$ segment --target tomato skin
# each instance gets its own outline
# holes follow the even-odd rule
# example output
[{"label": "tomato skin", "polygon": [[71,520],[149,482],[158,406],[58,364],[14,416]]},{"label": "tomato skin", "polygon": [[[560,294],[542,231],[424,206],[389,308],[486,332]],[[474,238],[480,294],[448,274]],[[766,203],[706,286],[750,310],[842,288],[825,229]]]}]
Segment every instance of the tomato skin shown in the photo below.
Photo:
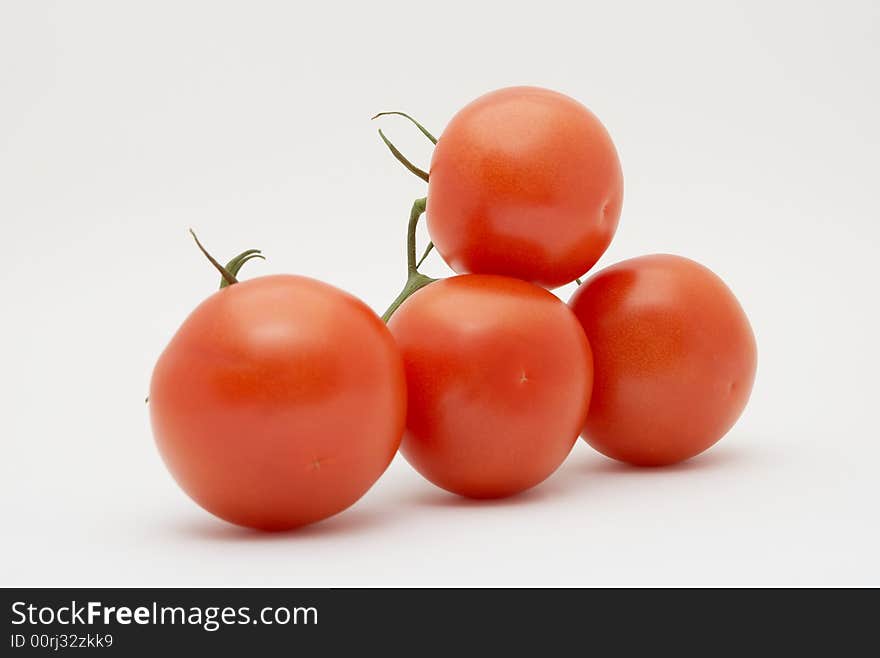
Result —
[{"label": "tomato skin", "polygon": [[331,516],[356,502],[385,470],[399,446],[405,422],[405,383],[402,362],[394,341],[381,320],[360,300],[325,283],[299,276],[277,275],[243,281],[214,293],[196,308],[176,333],[156,364],[150,388],[150,412],[156,443],[169,470],[185,492],[210,513],[235,524],[266,530],[286,530]]},{"label": "tomato skin", "polygon": [[581,322],[593,350],[595,382],[589,413],[583,436],[590,445],[609,457],[641,466],[667,465],[691,458],[713,445],[733,426],[747,404],[754,381],[757,362],[756,342],[748,320],[738,301],[720,278],[705,267],[689,259],[671,255],[650,255],[623,261],[591,276],[574,294],[569,304]]},{"label": "tomato skin", "polygon": [[408,388],[407,427],[401,447],[402,454],[425,478],[448,491],[474,498],[490,498],[511,495],[539,484],[561,464],[574,445],[586,417],[592,383],[591,351],[577,320],[564,303],[546,290],[520,280],[490,275],[463,275],[435,282],[413,294],[393,315],[388,325],[403,355]]},{"label": "tomato skin", "polygon": [[561,93],[534,87],[511,87],[488,93],[463,108],[451,120],[436,144],[430,168],[427,209],[427,228],[438,251],[456,272],[508,275],[551,288],[569,283],[590,269],[607,248],[617,228],[623,197],[623,178],[616,150],[605,128],[586,107]]}]

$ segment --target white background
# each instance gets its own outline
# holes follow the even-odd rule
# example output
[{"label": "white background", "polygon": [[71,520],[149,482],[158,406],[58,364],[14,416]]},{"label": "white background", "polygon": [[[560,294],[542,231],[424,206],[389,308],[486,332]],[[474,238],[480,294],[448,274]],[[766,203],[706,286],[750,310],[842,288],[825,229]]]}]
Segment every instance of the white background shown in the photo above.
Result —
[{"label": "white background", "polygon": [[[880,585],[878,381],[878,241],[880,5],[875,2],[463,2],[423,3],[13,2],[0,4],[0,293],[2,297],[2,417],[0,585],[32,585]],[[750,315],[759,343],[759,372],[749,409],[729,435],[707,454],[673,469],[635,470],[605,460],[580,441],[558,474],[528,494],[491,504],[464,501],[428,485],[400,457],[359,504],[338,517],[295,533],[264,535],[228,526],[203,512],[176,488],[153,447],[144,400],[153,362],[188,312],[216,287],[217,278],[185,232],[192,225],[218,257],[260,246],[270,260],[248,264],[244,276],[293,271],[333,282],[382,311],[402,283],[404,230],[410,204],[426,187],[400,167],[379,143],[370,115],[389,108],[410,111],[438,134],[455,110],[485,91],[512,84],[536,84],[564,91],[588,105],[609,128],[621,155],[627,189],[619,233],[599,267],[641,253],[673,251],[702,261],[726,279]],[[431,146],[400,119],[382,123],[404,151],[426,167]],[[444,271],[434,256],[429,271]]]}]

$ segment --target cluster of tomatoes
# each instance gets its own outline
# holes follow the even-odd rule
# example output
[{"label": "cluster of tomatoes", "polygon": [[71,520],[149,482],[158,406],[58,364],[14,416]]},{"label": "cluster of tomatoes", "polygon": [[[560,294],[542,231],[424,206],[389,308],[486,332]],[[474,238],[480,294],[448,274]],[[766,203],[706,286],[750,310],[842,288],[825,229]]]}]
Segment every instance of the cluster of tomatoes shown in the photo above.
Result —
[{"label": "cluster of tomatoes", "polygon": [[[398,160],[429,183],[427,198],[414,202],[407,231],[407,283],[382,319],[357,298],[327,284],[297,275],[274,275],[238,282],[239,268],[260,252],[250,249],[222,266],[195,240],[221,275],[221,288],[192,312],[160,357],[153,373],[149,398],[153,430],[161,454],[178,483],[200,506],[230,522],[267,530],[288,529],[329,517],[356,502],[384,472],[398,449],[426,479],[456,494],[478,498],[510,496],[536,485],[555,472],[580,436],[606,456],[641,466],[660,466],[691,458],[716,442],[732,427],[748,401],[756,369],[756,345],[748,320],[733,294],[714,273],[694,261],[671,255],[642,256],[613,265],[582,282],[567,305],[548,290],[574,281],[593,267],[614,236],[622,207],[623,181],[617,153],[605,128],[587,108],[567,96],[540,88],[518,87],[491,92],[466,106],[453,118],[439,140],[405,114],[436,146],[428,173],[413,165],[380,133]],[[459,275],[437,281],[419,273],[414,230],[425,213],[431,245]]]}]

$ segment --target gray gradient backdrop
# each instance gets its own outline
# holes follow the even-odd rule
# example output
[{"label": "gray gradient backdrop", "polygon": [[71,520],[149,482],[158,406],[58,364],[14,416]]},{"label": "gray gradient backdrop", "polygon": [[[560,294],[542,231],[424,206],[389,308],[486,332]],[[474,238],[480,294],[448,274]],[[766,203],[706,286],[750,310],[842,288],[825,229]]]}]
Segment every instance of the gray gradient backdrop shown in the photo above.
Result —
[{"label": "gray gradient backdrop", "polygon": [[[875,2],[398,2],[340,3],[244,2],[7,2],[0,3],[0,190],[2,323],[0,397],[2,417],[0,585],[316,585],[879,584],[877,379],[879,326],[877,301],[880,6]],[[604,121],[618,145],[627,184],[618,238],[599,265],[657,250],[678,253],[703,261],[729,283],[753,320],[761,361],[751,404],[734,430],[710,452],[677,468],[643,471],[619,467],[579,443],[560,472],[532,493],[497,503],[463,502],[430,486],[400,458],[360,503],[343,515],[295,534],[267,536],[240,531],[203,513],[176,488],[155,451],[143,401],[154,359],[188,312],[215,287],[217,278],[185,234],[192,225],[218,255],[260,246],[270,260],[249,265],[247,275],[292,271],[332,281],[381,311],[402,284],[404,229],[410,202],[425,189],[385,152],[368,117],[378,110],[407,109],[438,134],[455,110],[484,91],[512,84],[536,84],[561,90],[585,102]],[[416,160],[427,165],[430,145],[405,123],[388,119],[387,132]]]}]

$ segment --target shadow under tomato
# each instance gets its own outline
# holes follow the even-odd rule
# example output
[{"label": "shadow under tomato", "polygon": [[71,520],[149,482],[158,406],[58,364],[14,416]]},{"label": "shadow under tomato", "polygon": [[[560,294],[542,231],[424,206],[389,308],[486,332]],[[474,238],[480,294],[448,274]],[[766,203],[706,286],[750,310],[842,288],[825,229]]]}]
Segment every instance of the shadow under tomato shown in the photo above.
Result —
[{"label": "shadow under tomato", "polygon": [[398,522],[405,513],[404,507],[462,509],[480,509],[524,507],[575,497],[590,496],[590,489],[610,479],[619,480],[662,478],[690,472],[738,469],[757,462],[766,462],[765,456],[743,447],[720,446],[679,464],[657,467],[638,467],[604,457],[585,445],[578,445],[562,468],[536,487],[509,497],[489,499],[472,499],[448,492],[426,481],[419,482],[412,495],[399,506],[361,507],[355,506],[323,521],[288,531],[268,532],[233,525],[205,514],[197,521],[179,521],[167,527],[167,531],[175,536],[198,541],[245,543],[265,543],[316,540],[373,532]]},{"label": "shadow under tomato", "polygon": [[615,460],[593,452],[589,460],[583,460],[583,465],[579,465],[577,469],[582,476],[599,475],[613,475],[629,477],[649,477],[667,476],[671,474],[710,470],[717,470],[743,467],[758,460],[758,456],[753,452],[744,448],[720,446],[708,450],[690,459],[675,464],[663,466],[637,466]]},{"label": "shadow under tomato", "polygon": [[169,532],[179,537],[195,540],[252,543],[265,543],[314,539],[355,534],[361,532],[367,532],[386,525],[393,520],[389,514],[380,510],[350,508],[322,521],[285,531],[264,531],[230,524],[220,519],[208,517],[196,522],[178,522],[169,528]]},{"label": "shadow under tomato", "polygon": [[416,506],[442,508],[479,508],[510,507],[532,505],[578,495],[588,495],[588,491],[607,476],[622,479],[640,478],[644,479],[669,477],[673,475],[691,472],[740,468],[760,459],[755,453],[743,448],[721,447],[709,450],[689,460],[668,466],[640,467],[609,459],[585,445],[577,447],[563,467],[538,486],[514,496],[492,499],[473,499],[460,496],[425,483],[430,489],[417,494],[409,501]]},{"label": "shadow under tomato", "polygon": [[576,487],[576,478],[571,478],[572,474],[565,471],[552,474],[547,480],[532,488],[515,495],[499,498],[469,498],[446,491],[426,481],[424,486],[429,488],[415,495],[410,501],[414,505],[422,507],[451,508],[488,508],[524,506],[538,504],[551,500],[558,500],[573,492]]}]

